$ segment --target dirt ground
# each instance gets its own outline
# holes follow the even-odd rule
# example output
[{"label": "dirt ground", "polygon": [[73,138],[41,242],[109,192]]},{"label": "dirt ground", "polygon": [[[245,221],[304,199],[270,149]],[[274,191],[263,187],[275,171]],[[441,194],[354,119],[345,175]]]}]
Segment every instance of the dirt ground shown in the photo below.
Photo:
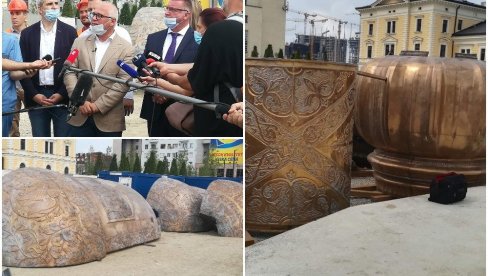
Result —
[{"label": "dirt ground", "polygon": [[54,275],[83,276],[89,275],[106,276],[121,276],[142,275],[146,276],[175,275],[243,275],[243,242],[242,238],[219,237],[215,232],[193,233],[179,233],[163,232],[160,239],[149,243],[107,254],[102,260],[76,266],[53,268],[10,268],[11,276],[50,276]]},{"label": "dirt ground", "polygon": [[[134,112],[130,116],[126,116],[126,131],[123,132],[122,137],[146,137],[148,136],[146,124],[146,120],[140,118],[139,116],[142,104],[143,96],[144,95],[142,91],[138,91],[134,93]],[[21,113],[20,122],[20,137],[32,137],[31,124],[27,113]]]}]

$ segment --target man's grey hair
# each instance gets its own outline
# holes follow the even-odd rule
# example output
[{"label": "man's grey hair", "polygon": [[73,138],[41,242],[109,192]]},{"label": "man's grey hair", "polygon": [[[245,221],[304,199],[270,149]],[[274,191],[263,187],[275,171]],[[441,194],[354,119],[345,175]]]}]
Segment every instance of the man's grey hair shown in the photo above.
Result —
[{"label": "man's grey hair", "polygon": [[36,0],[36,3],[37,7],[40,7],[44,4],[45,0]]},{"label": "man's grey hair", "polygon": [[105,7],[108,12],[107,16],[114,18],[118,23],[119,13],[117,8],[113,3],[109,2],[102,1],[102,2],[98,4],[100,8],[101,7]]}]

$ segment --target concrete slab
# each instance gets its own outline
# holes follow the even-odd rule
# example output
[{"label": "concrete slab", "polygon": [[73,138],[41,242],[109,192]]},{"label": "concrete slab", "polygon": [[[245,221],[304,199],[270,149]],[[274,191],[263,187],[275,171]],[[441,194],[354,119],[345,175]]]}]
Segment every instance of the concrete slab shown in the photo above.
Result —
[{"label": "concrete slab", "polygon": [[119,276],[142,275],[146,276],[175,275],[243,275],[243,238],[220,237],[215,231],[200,233],[180,233],[162,232],[159,240],[142,245],[111,253],[100,261],[75,266],[55,268],[10,268],[11,276],[50,276],[54,275],[83,276],[89,275],[106,276]]},{"label": "concrete slab", "polygon": [[486,239],[485,221],[486,217],[486,187],[469,188],[465,201],[450,205],[443,205],[429,202],[426,195],[358,206],[346,209],[246,248],[246,275],[423,275],[485,275]]}]

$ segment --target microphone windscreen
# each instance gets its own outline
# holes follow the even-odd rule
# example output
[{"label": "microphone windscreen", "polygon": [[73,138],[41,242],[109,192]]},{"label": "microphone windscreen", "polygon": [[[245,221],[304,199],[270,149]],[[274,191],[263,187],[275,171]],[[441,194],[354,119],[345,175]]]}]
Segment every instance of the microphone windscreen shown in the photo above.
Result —
[{"label": "microphone windscreen", "polygon": [[155,60],[151,58],[147,58],[146,61],[148,65],[153,64],[151,63],[155,62]]},{"label": "microphone windscreen", "polygon": [[79,50],[77,49],[73,49],[70,53],[68,57],[67,58],[65,63],[68,62],[71,64],[73,64],[76,59],[77,58],[79,54]]},{"label": "microphone windscreen", "polygon": [[127,64],[121,60],[118,60],[117,63],[118,66],[133,78],[138,78],[139,76],[139,74],[131,67]]},{"label": "microphone windscreen", "polygon": [[93,83],[93,79],[90,75],[81,74],[73,90],[73,92],[70,98],[70,105],[72,105],[81,106],[85,101],[92,87]]},{"label": "microphone windscreen", "polygon": [[223,115],[224,114],[228,113],[230,109],[230,106],[226,104],[224,104],[220,103],[216,105],[215,110],[218,113]]},{"label": "microphone windscreen", "polygon": [[46,55],[41,59],[48,61],[51,61],[52,60],[52,56],[50,54],[48,54]]},{"label": "microphone windscreen", "polygon": [[146,62],[146,58],[141,54],[137,54],[139,55],[134,56],[132,60],[133,64],[137,67],[141,69],[145,67]]}]

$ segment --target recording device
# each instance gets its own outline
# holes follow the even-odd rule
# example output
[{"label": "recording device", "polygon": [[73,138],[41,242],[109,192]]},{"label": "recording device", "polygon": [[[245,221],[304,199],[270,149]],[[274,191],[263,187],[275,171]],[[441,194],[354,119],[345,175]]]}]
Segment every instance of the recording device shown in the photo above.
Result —
[{"label": "recording device", "polygon": [[131,67],[127,64],[121,60],[119,60],[116,62],[118,66],[133,78],[139,78],[139,74]]},{"label": "recording device", "polygon": [[160,77],[160,73],[158,69],[153,67],[149,67],[147,63],[147,61],[144,55],[142,54],[137,54],[132,60],[134,65],[141,70],[144,69],[145,69],[150,72],[152,77]]},{"label": "recording device", "polygon": [[76,115],[80,106],[84,104],[87,97],[92,87],[93,83],[93,78],[88,75],[82,74],[79,78],[75,86],[71,96],[69,100],[68,113],[67,121],[71,119],[71,117]]},{"label": "recording device", "polygon": [[162,61],[162,57],[159,55],[151,51],[150,51],[146,54],[146,58],[148,59],[150,58],[154,59],[154,60],[159,62]]},{"label": "recording device", "polygon": [[79,50],[77,49],[73,49],[69,55],[66,60],[63,64],[63,67],[59,75],[58,74],[58,79],[62,79],[67,69],[67,67],[71,66],[75,61],[79,54]]}]

